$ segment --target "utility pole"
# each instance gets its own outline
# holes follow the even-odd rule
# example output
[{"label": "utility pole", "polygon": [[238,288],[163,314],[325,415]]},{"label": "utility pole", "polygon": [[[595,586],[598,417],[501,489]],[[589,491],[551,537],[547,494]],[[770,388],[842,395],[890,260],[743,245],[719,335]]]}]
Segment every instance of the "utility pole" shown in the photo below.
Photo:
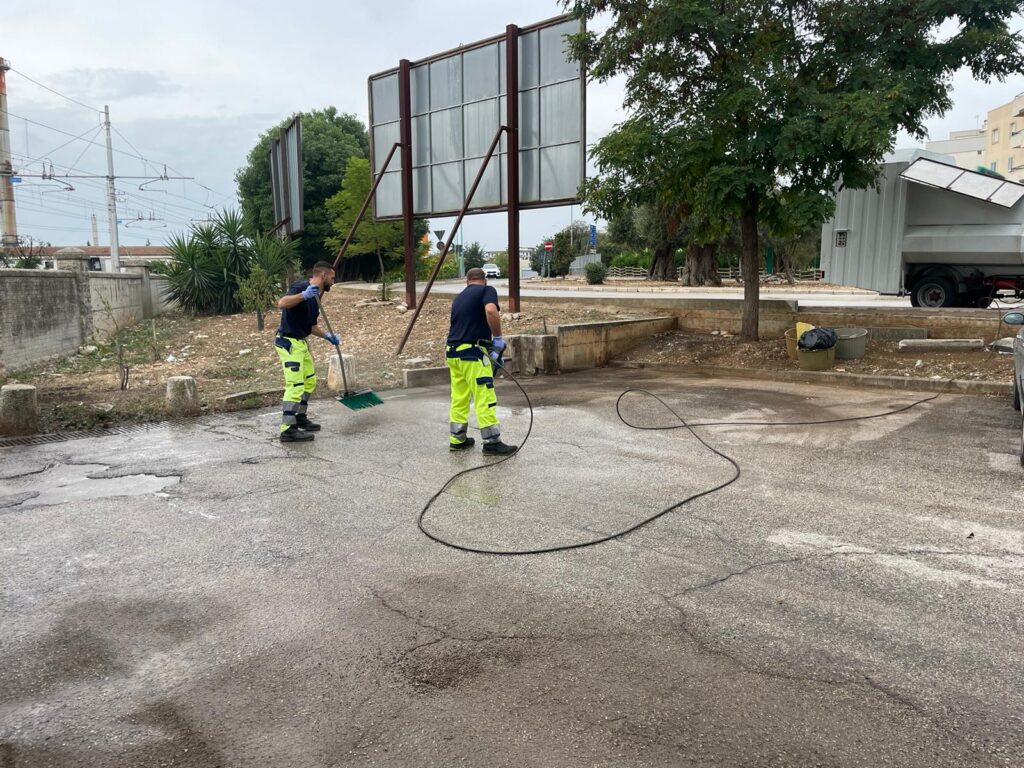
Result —
[{"label": "utility pole", "polygon": [[91,222],[92,244],[94,246],[99,246],[98,237],[98,232],[97,219],[95,214],[91,214]]},{"label": "utility pole", "polygon": [[109,107],[105,104],[104,111],[104,126],[106,138],[107,166],[108,173],[107,178],[107,197],[110,237],[110,248],[112,271],[120,272],[119,244],[117,224],[116,196],[111,135],[111,127],[109,113]]},{"label": "utility pole", "polygon": [[8,122],[6,80],[5,73],[10,68],[5,59],[0,58],[0,208],[2,208],[2,234],[0,238],[0,247],[5,249],[17,247],[18,241],[15,204],[12,179],[13,169],[11,157],[10,132]]}]

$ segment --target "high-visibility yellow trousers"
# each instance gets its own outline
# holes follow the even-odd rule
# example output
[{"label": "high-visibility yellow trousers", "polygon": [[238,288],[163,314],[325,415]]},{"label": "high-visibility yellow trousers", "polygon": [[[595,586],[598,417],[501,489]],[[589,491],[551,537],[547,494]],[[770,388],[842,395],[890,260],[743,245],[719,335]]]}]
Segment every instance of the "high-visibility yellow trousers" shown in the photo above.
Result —
[{"label": "high-visibility yellow trousers", "polygon": [[500,425],[496,413],[497,405],[491,361],[484,347],[473,344],[460,344],[447,346],[446,361],[450,372],[451,390],[450,423],[450,444],[458,445],[466,440],[471,399],[474,405],[483,443],[500,442]]},{"label": "high-visibility yellow trousers", "polygon": [[278,335],[275,340],[275,348],[282,363],[285,383],[281,432],[297,423],[297,416],[307,412],[309,397],[316,387],[315,365],[306,341]]}]

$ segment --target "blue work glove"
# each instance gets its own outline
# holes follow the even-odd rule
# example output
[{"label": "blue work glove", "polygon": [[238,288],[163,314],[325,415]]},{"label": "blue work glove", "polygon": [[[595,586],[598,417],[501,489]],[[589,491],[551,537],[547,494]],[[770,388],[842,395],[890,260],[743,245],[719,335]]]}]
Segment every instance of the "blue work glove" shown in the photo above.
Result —
[{"label": "blue work glove", "polygon": [[498,365],[500,358],[501,360],[501,355],[499,351],[493,350],[488,354],[490,358],[495,365]]},{"label": "blue work glove", "polygon": [[328,342],[334,346],[340,346],[340,338],[336,334],[328,332],[324,334],[324,339]]},{"label": "blue work glove", "polygon": [[310,284],[303,292],[302,295],[304,299],[308,300],[316,298],[319,295],[320,289],[315,285]]},{"label": "blue work glove", "polygon": [[492,344],[494,348],[499,351],[506,349],[506,343],[502,336],[495,336],[493,339]]}]

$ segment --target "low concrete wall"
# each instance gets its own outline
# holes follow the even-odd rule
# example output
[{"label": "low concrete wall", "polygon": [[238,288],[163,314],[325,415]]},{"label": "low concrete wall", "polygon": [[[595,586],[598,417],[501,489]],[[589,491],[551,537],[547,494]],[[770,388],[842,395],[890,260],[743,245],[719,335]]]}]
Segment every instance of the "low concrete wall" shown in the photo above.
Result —
[{"label": "low concrete wall", "polygon": [[880,328],[898,326],[914,327],[924,329],[928,338],[937,339],[962,338],[981,338],[991,342],[1006,332],[999,334],[999,325],[1003,311],[991,309],[944,309],[939,311],[920,308],[838,308],[811,308],[801,309],[797,316],[800,321],[819,326],[836,327],[841,326],[874,327]]},{"label": "low concrete wall", "polygon": [[559,326],[554,329],[558,340],[558,369],[563,372],[586,369],[605,365],[613,358],[654,334],[677,328],[676,316],[646,319],[613,321]]},{"label": "low concrete wall", "polygon": [[83,274],[74,271],[14,270],[0,270],[0,371],[26,368],[41,362],[74,353],[87,337],[92,335],[92,315],[88,301],[90,289]]},{"label": "low concrete wall", "polygon": [[105,273],[88,273],[87,277],[89,286],[92,320],[95,332],[101,336],[106,336],[140,322],[144,318],[143,303],[143,279],[140,275]]}]

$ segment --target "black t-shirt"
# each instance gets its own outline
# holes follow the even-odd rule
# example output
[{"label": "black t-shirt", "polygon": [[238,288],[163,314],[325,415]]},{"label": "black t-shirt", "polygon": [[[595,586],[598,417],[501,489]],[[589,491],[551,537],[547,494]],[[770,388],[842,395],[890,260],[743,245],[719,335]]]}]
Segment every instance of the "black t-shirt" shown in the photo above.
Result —
[{"label": "black t-shirt", "polygon": [[[292,308],[283,309],[281,313],[281,320],[278,334],[292,338],[303,339],[310,335],[312,329],[317,323],[319,312],[319,308],[315,298],[305,300]],[[309,279],[293,283],[287,291],[287,295],[302,294],[310,283]]]},{"label": "black t-shirt", "polygon": [[451,312],[451,322],[448,343],[460,342],[467,343],[482,339],[491,339],[491,332],[486,316],[485,305],[492,303],[499,307],[497,291],[493,287],[477,284],[473,284],[464,289],[453,302]]}]

